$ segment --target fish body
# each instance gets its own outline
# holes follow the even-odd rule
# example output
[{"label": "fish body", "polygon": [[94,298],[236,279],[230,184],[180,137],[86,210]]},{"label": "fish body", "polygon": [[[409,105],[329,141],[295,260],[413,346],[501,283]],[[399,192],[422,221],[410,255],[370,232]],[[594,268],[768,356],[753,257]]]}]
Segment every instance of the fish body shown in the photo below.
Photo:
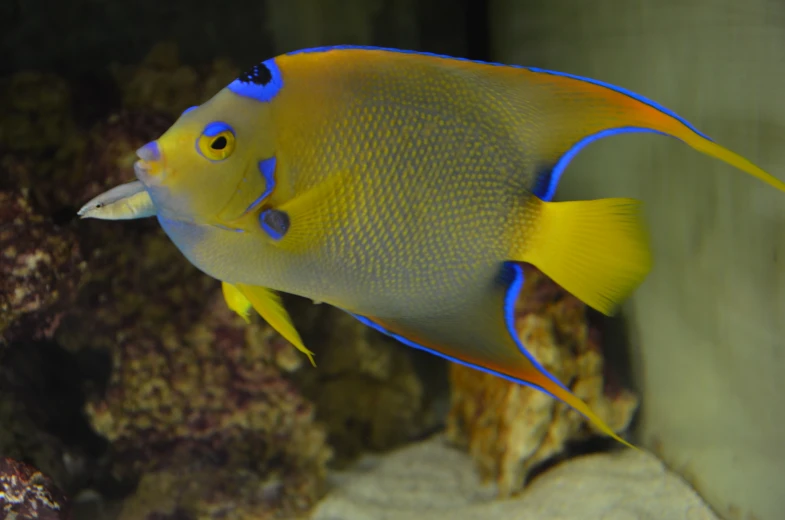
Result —
[{"label": "fish body", "polygon": [[276,293],[287,292],[334,305],[406,344],[544,391],[572,405],[609,435],[619,438],[579,399],[537,362],[520,342],[512,326],[514,302],[524,279],[519,262],[530,262],[589,305],[608,314],[643,281],[652,263],[639,203],[630,199],[551,202],[561,175],[570,159],[592,140],[621,132],[650,131],[677,137],[694,148],[732,164],[785,192],[785,185],[745,159],[717,145],[676,114],[623,89],[567,74],[386,49],[342,47],[304,50],[267,60],[238,78],[203,105],[190,109],[160,138],[140,149],[136,170],[166,234],[195,266],[223,282],[228,304],[244,317],[252,307],[309,356]]}]

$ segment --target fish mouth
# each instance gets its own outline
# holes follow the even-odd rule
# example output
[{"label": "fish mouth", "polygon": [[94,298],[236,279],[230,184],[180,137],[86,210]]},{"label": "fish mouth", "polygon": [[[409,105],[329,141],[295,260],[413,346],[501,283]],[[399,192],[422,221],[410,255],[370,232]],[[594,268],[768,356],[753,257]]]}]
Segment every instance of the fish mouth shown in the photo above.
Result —
[{"label": "fish mouth", "polygon": [[162,154],[156,141],[152,141],[136,150],[136,154],[139,159],[133,164],[134,172],[137,178],[143,183],[148,186],[160,184],[165,176],[164,162]]}]

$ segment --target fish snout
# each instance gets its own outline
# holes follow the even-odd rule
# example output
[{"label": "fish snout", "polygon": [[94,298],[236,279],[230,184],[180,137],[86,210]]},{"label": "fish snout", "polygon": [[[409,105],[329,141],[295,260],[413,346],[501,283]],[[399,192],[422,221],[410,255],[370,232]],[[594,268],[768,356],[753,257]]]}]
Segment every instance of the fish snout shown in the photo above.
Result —
[{"label": "fish snout", "polygon": [[139,148],[136,152],[137,156],[143,161],[148,162],[157,162],[161,160],[161,153],[157,141],[151,141]]},{"label": "fish snout", "polygon": [[146,184],[160,178],[163,171],[163,157],[157,141],[151,141],[136,150],[136,154],[139,159],[134,164],[134,171],[138,179]]}]

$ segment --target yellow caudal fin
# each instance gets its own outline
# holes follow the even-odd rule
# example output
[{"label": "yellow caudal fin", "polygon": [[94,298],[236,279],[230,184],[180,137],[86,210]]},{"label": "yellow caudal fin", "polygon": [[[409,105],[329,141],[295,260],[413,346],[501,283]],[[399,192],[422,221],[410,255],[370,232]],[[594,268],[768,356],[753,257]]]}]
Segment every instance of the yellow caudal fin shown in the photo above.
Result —
[{"label": "yellow caudal fin", "polygon": [[646,229],[642,217],[640,200],[616,198],[587,201],[545,202],[532,196],[522,217],[533,224],[527,229],[522,229],[521,237],[513,246],[510,259],[531,263],[568,291],[591,307],[608,315],[640,285],[651,269],[652,261]]},{"label": "yellow caudal fin", "polygon": [[250,323],[250,312],[252,308],[251,302],[233,285],[226,282],[222,282],[222,290],[224,298],[228,307],[242,318],[246,323]]},{"label": "yellow caudal fin", "polygon": [[311,364],[315,367],[314,353],[305,347],[284,306],[279,295],[270,289],[242,284],[236,284],[236,290],[241,294],[269,325],[308,357]]},{"label": "yellow caudal fin", "polygon": [[[544,94],[543,101],[545,118],[543,126],[552,130],[544,134],[540,147],[535,154],[542,154],[542,159],[548,162],[571,157],[570,150],[579,149],[595,138],[631,131],[654,131],[679,139],[696,150],[725,162],[757,178],[780,191],[785,191],[785,183],[768,173],[745,158],[721,146],[699,131],[688,121],[672,111],[634,92],[596,80],[558,72],[524,67],[518,75],[523,84],[538,86]],[[529,91],[523,90],[521,95],[531,95]]]}]

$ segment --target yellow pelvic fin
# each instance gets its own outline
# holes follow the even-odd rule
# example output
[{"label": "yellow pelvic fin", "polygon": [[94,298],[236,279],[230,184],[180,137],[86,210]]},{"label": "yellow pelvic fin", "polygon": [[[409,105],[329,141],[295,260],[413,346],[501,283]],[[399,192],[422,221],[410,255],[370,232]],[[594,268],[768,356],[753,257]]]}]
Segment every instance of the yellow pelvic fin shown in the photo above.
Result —
[{"label": "yellow pelvic fin", "polygon": [[612,315],[618,305],[628,297],[643,281],[651,269],[652,261],[647,231],[641,213],[641,202],[634,199],[614,198],[587,201],[547,202],[532,196],[526,207],[524,219],[532,223],[513,247],[510,259],[533,264],[558,284],[588,305],[607,315]]},{"label": "yellow pelvic fin", "polygon": [[287,340],[307,356],[312,365],[316,366],[314,359],[313,360],[314,353],[305,347],[284,306],[279,295],[275,292],[269,289],[261,287],[242,284],[237,284],[235,287],[241,294],[260,315],[264,320]]},{"label": "yellow pelvic fin", "polygon": [[224,298],[228,307],[233,311],[243,318],[246,323],[250,323],[249,317],[252,306],[251,302],[240,292],[238,288],[233,285],[226,282],[222,282],[222,290]]}]

